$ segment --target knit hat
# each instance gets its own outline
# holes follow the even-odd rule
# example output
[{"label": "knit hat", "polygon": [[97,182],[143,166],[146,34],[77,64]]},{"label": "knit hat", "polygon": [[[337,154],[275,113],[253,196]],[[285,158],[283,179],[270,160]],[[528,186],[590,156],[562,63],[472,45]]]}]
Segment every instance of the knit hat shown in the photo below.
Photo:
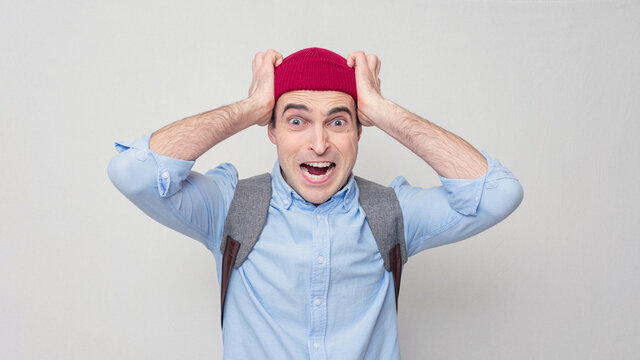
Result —
[{"label": "knit hat", "polygon": [[274,69],[275,84],[274,85],[274,97],[276,102],[281,95],[289,91],[300,90],[339,91],[349,94],[357,104],[357,98],[355,76],[355,72],[354,68],[349,67],[345,58],[331,51],[320,48],[314,47],[301,50],[290,55],[283,59],[282,63]]}]

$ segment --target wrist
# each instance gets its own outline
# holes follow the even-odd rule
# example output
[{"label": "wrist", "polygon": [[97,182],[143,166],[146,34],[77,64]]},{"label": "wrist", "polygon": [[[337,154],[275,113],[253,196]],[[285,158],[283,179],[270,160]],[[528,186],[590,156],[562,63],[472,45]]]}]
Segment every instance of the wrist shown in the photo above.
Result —
[{"label": "wrist", "polygon": [[364,117],[364,121],[370,126],[372,125],[383,129],[388,124],[394,120],[399,115],[397,115],[399,108],[394,102],[383,98],[381,98],[373,102],[369,101],[363,104],[358,104],[359,106],[358,113]]},{"label": "wrist", "polygon": [[239,107],[240,112],[242,115],[243,122],[247,124],[247,126],[256,125],[265,125],[269,123],[272,113],[274,107],[273,102],[265,101],[251,97],[236,103]]}]

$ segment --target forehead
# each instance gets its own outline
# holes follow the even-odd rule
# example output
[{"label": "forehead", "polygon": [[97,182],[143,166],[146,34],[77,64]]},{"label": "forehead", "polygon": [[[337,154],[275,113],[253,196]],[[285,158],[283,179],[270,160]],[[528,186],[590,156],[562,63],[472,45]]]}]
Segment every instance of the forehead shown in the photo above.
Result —
[{"label": "forehead", "polygon": [[319,112],[324,113],[329,109],[342,106],[347,107],[354,113],[355,105],[353,98],[349,95],[345,93],[336,91],[322,91],[298,90],[294,91],[288,92],[280,96],[276,104],[276,111],[278,114],[282,114],[284,107],[290,103],[305,105],[311,112]]}]

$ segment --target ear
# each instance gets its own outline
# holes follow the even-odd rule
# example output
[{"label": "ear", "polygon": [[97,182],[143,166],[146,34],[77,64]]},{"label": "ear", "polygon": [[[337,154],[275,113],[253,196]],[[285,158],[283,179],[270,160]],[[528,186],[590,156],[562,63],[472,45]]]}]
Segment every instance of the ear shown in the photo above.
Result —
[{"label": "ear", "polygon": [[270,122],[267,128],[268,132],[268,136],[271,142],[275,145],[277,145],[277,139],[275,134],[275,130],[273,127],[273,122]]}]

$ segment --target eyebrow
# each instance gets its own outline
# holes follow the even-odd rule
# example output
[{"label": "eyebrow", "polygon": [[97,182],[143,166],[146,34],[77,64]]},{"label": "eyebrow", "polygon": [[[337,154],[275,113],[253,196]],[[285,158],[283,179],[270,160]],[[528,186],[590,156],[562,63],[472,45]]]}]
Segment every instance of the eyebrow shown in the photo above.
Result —
[{"label": "eyebrow", "polygon": [[347,112],[352,118],[352,115],[350,109],[344,106],[338,106],[340,107],[335,107],[330,110],[326,115],[328,116],[339,112]]},{"label": "eyebrow", "polygon": [[[290,109],[295,109],[310,112],[309,108],[308,108],[303,104],[287,103],[283,109],[283,113]],[[333,108],[326,113],[326,116],[341,112],[346,112],[351,116],[349,117],[353,117],[353,116],[349,108],[345,106],[339,106]]]}]

